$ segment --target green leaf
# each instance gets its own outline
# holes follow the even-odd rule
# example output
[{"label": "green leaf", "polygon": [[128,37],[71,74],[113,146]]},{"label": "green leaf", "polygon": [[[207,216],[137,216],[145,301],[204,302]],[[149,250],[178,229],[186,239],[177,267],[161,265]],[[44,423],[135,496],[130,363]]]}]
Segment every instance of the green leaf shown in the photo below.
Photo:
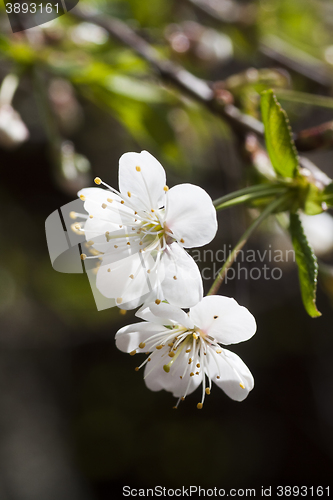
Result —
[{"label": "green leaf", "polygon": [[298,267],[300,286],[303,303],[306,310],[311,317],[317,317],[321,315],[316,306],[316,292],[318,268],[317,259],[312,249],[307,240],[298,214],[295,213],[290,215],[290,229],[296,260]]},{"label": "green leaf", "polygon": [[265,128],[265,137],[268,153],[273,166],[276,172],[281,176],[285,178],[294,178],[298,170],[298,158],[296,149],[291,135],[291,131],[288,118],[286,113],[281,107],[272,90],[266,90],[261,95],[261,107],[262,117]]}]

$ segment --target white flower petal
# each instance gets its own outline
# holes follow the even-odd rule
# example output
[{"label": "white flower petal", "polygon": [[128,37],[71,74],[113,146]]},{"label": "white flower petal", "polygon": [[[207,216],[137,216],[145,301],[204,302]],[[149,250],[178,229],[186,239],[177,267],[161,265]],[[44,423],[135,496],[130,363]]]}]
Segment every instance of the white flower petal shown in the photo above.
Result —
[{"label": "white flower petal", "polygon": [[166,225],[172,232],[176,240],[181,243],[185,248],[200,247],[210,242],[215,236],[217,229],[217,224],[216,211],[209,195],[200,187],[190,184],[181,184],[170,189],[167,194],[167,206]]},{"label": "white flower petal", "polygon": [[183,310],[178,307],[162,302],[159,305],[154,302],[143,307],[138,311],[136,312],[136,316],[147,321],[149,321],[156,324],[169,325],[177,324],[184,327],[190,329],[194,327],[193,323],[188,316]]},{"label": "white flower petal", "polygon": [[256,330],[256,323],[252,314],[244,307],[239,305],[234,299],[227,297],[215,295],[204,297],[200,303],[199,303],[190,310],[189,316],[196,326],[200,328],[203,332],[212,337],[217,341],[226,345],[236,343],[250,339],[254,334]]},{"label": "white flower petal", "polygon": [[[208,350],[207,358],[208,366],[206,371],[214,382],[232,399],[237,401],[241,401],[245,399],[254,386],[254,380],[250,371],[241,358],[231,351],[224,349],[221,354],[213,354],[209,348]],[[219,379],[215,378],[219,375]],[[242,388],[240,384],[244,385]]]},{"label": "white flower petal", "polygon": [[[124,216],[122,216],[122,211],[133,215],[133,211],[119,204],[121,198],[117,195],[105,189],[94,187],[89,188],[84,188],[78,192],[78,196],[84,200],[84,209],[95,218],[99,218],[117,224],[124,224]],[[103,208],[103,203],[113,209]],[[114,200],[110,203],[107,199]]]},{"label": "white flower petal", "polygon": [[144,353],[148,351],[150,347],[146,346],[140,348],[138,344],[145,343],[147,339],[153,335],[165,331],[169,330],[163,327],[163,326],[151,324],[146,322],[140,322],[140,323],[128,325],[122,328],[117,332],[115,336],[115,340],[117,348],[124,352],[128,353],[134,351],[132,350],[137,350],[138,353]]},{"label": "white flower petal", "polygon": [[175,241],[163,254],[162,263],[164,266],[165,277],[161,283],[162,290],[164,298],[171,304],[183,308],[191,307],[196,304],[202,299],[203,293],[202,278],[198,266],[189,254]]},{"label": "white flower petal", "polygon": [[164,199],[165,193],[164,188],[166,184],[166,175],[163,167],[151,154],[146,151],[139,153],[126,153],[119,159],[119,190],[126,197],[129,193],[133,204],[140,209],[147,210],[155,210],[164,205]]},{"label": "white flower petal", "polygon": [[96,285],[99,291],[106,297],[115,299],[118,306],[134,300],[143,301],[145,295],[155,289],[158,277],[156,272],[148,274],[146,270],[153,266],[154,261],[150,255],[135,253],[135,254],[121,260],[113,262],[113,256],[106,254],[102,260],[102,264],[98,270],[97,275]]},{"label": "white flower petal", "polygon": [[114,256],[114,261],[119,260],[135,253],[139,252],[139,248],[140,236],[135,234],[133,238],[133,231],[131,226],[123,226],[120,228],[118,224],[102,221],[96,218],[92,219],[88,218],[84,226],[86,240],[89,241],[91,246],[98,251],[103,253],[107,253]]},{"label": "white flower petal", "polygon": [[[191,376],[189,374],[191,370],[188,364],[187,357],[183,356],[180,356],[171,367],[170,371],[167,373],[163,368],[164,364],[166,364],[171,360],[166,356],[169,349],[166,345],[166,347],[157,352],[151,357],[151,361],[146,364],[145,371],[145,382],[148,388],[153,391],[158,391],[163,389],[167,391],[172,392],[175,397],[181,397],[194,391],[202,381],[202,374]],[[187,375],[181,379],[183,375],[186,368],[187,368]]]}]

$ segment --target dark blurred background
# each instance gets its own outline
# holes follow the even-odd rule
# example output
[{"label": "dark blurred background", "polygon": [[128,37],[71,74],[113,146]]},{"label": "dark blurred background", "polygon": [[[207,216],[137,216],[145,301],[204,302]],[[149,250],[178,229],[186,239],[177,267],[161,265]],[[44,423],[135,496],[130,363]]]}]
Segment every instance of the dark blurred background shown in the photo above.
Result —
[{"label": "dark blurred background", "polygon": [[[141,372],[134,373],[135,361],[116,349],[113,337],[119,328],[136,320],[132,311],[123,316],[117,308],[97,311],[86,274],[58,274],[51,266],[45,238],[45,220],[49,214],[74,199],[79,188],[92,185],[95,174],[117,188],[118,158],[125,152],[147,149],[165,165],[169,186],[186,181],[203,186],[214,199],[265,175],[246,153],[243,138],[238,137],[223,120],[158,79],[130,48],[114,41],[103,28],[78,20],[73,11],[47,24],[14,34],[1,4],[0,77],[3,84],[0,94],[0,197],[1,201],[0,326],[0,500],[107,500],[125,485],[136,487],[199,485],[203,487],[245,488],[275,485],[330,486],[333,462],[333,343],[332,320],[333,282],[333,230],[314,216],[307,230],[322,264],[319,276],[318,303],[322,318],[308,318],[301,301],[296,266],[292,261],[265,264],[283,269],[281,280],[229,280],[219,291],[251,309],[259,328],[253,340],[233,347],[253,372],[256,387],[242,404],[231,401],[215,386],[202,411],[196,410],[197,394],[192,394],[173,412],[174,397],[167,392],[153,393],[146,389]],[[315,0],[212,1],[128,0],[103,1],[81,0],[79,6],[88,13],[95,9],[124,21],[162,54],[205,80],[228,82],[221,85],[241,110],[259,119],[259,91],[267,87],[278,88],[295,132],[333,120],[333,10],[330,2]],[[236,243],[252,216],[243,206],[219,212],[219,232],[210,249]],[[246,249],[290,249],[289,237],[270,219],[251,239]],[[329,137],[306,155],[332,178],[332,143]],[[244,266],[261,268],[263,264],[243,262]],[[204,280],[206,293],[213,280]],[[202,268],[214,264],[198,262]],[[317,232],[311,236],[311,225]]]}]

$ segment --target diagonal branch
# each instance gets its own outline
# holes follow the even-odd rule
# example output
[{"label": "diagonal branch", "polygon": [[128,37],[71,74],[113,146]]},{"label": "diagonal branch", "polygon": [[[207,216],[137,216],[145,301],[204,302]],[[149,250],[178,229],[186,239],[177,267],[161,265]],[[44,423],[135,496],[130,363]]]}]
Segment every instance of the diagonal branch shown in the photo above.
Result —
[{"label": "diagonal branch", "polygon": [[[237,133],[245,140],[249,133],[255,134],[258,137],[263,138],[264,134],[264,128],[263,123],[255,118],[240,111],[237,107],[232,104],[224,104],[218,96],[218,92],[204,80],[197,77],[181,66],[173,62],[162,57],[156,49],[123,22],[110,16],[106,17],[93,13],[88,13],[77,5],[71,12],[72,15],[81,20],[93,23],[105,29],[111,36],[130,48],[141,57],[148,62],[151,67],[162,80],[173,85],[186,94],[226,121],[236,133]],[[305,150],[313,149],[309,140],[308,142],[306,132],[303,138],[302,131],[296,138],[296,143],[299,150]],[[306,168],[311,169],[308,161],[300,157],[300,164],[306,163]]]},{"label": "diagonal branch", "polygon": [[154,70],[164,81],[172,84],[192,98],[203,104],[214,113],[226,120],[233,129],[244,137],[249,131],[263,137],[264,129],[263,124],[255,118],[241,112],[238,108],[231,104],[223,104],[216,96],[214,91],[207,82],[197,77],[179,65],[172,62],[161,57],[157,50],[153,47],[123,22],[110,16],[106,17],[96,14],[87,13],[81,8],[77,6],[71,13],[75,17],[84,21],[93,23],[103,28],[113,37],[129,47],[140,56],[149,63]]}]

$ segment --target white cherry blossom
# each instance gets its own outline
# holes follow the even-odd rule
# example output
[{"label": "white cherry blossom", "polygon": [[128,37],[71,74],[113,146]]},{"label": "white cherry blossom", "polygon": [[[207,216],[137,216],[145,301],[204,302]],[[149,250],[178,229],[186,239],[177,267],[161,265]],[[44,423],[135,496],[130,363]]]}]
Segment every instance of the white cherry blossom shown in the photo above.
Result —
[{"label": "white cherry blossom", "polygon": [[[96,183],[106,188],[99,187],[83,189],[78,194],[84,202],[84,207],[89,215],[84,223],[75,224],[76,229],[84,231],[88,243],[101,261],[97,274],[96,286],[104,296],[115,299],[117,304],[126,309],[134,308],[145,302],[166,300],[170,303],[185,307],[189,307],[199,302],[202,297],[202,279],[197,265],[184,248],[198,247],[209,243],[214,237],[217,230],[216,211],[208,194],[200,187],[189,184],[182,184],[168,189],[165,172],[161,164],[148,152],[144,151],[140,153],[126,153],[119,160],[119,191],[109,186],[99,178],[94,179]],[[83,259],[90,258],[83,254]]]},{"label": "white cherry blossom", "polygon": [[206,394],[210,394],[213,382],[217,385],[233,400],[240,401],[245,399],[254,386],[252,374],[242,360],[234,353],[222,347],[221,344],[227,345],[251,339],[257,329],[254,317],[246,308],[239,305],[234,299],[218,295],[205,297],[186,314],[182,309],[163,302],[159,304],[152,303],[142,308],[135,314],[145,321],[120,328],[115,337],[117,348],[132,355],[145,352],[148,356],[136,370],[145,366],[144,379],[148,388],[154,391],[164,389],[173,393],[178,399],[177,404],[201,384],[202,388],[202,397],[196,408],[202,408]]}]

